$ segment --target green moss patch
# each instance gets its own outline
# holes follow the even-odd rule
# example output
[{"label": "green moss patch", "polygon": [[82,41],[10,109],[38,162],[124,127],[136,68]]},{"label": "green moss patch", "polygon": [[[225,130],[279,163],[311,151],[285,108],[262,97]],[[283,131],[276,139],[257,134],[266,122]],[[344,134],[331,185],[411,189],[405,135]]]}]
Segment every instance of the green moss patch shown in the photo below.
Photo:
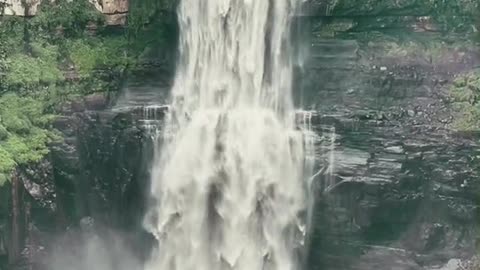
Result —
[{"label": "green moss patch", "polygon": [[458,114],[454,124],[454,127],[459,130],[466,131],[476,131],[480,130],[480,70],[476,70],[458,77],[454,82],[450,89],[450,93],[453,103],[453,107]]}]

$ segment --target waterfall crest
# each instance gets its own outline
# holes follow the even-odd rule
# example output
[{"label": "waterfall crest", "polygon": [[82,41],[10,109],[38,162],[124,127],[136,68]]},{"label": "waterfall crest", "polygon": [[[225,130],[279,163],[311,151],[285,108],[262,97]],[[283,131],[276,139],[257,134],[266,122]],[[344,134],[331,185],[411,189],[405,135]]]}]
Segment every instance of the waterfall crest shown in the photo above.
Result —
[{"label": "waterfall crest", "polygon": [[305,149],[302,133],[295,128],[295,113],[292,100],[292,71],[291,46],[289,41],[291,20],[297,6],[296,0],[182,0],[178,8],[180,30],[179,59],[175,81],[172,91],[172,104],[163,130],[159,137],[152,169],[151,194],[154,202],[145,219],[145,226],[158,239],[158,247],[153,253],[147,269],[164,270],[214,270],[218,269],[259,270],[267,269],[284,270],[299,269],[295,250],[303,244],[307,204],[304,180],[305,154],[310,151]]}]

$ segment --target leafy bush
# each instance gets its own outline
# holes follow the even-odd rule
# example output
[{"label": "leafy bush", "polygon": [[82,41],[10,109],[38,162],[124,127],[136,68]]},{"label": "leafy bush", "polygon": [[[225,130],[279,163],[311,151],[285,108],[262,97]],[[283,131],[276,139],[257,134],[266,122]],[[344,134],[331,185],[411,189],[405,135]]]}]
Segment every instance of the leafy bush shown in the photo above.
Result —
[{"label": "leafy bush", "polygon": [[127,55],[127,42],[124,36],[119,37],[113,37],[106,40],[103,40],[99,38],[71,40],[67,42],[67,50],[69,53],[71,59],[80,75],[83,77],[88,76],[96,69],[124,69],[132,61]]},{"label": "leafy bush", "polygon": [[47,43],[33,42],[30,45],[32,51],[30,55],[22,53],[17,53],[6,57],[5,61],[6,65],[5,69],[6,71],[5,82],[7,85],[20,86],[29,86],[40,83],[54,83],[63,78],[63,75],[58,66],[57,60],[58,56],[58,47]]},{"label": "leafy bush", "polygon": [[21,26],[18,18],[14,17],[0,19],[0,83],[0,90],[5,87],[6,81],[5,83],[8,68],[7,57],[14,54],[19,53],[23,43],[22,39],[23,37]]},{"label": "leafy bush", "polygon": [[[70,100],[94,92],[107,91],[120,80],[113,80],[112,75],[116,76],[129,66],[136,63],[138,57],[147,47],[158,48],[165,44],[166,19],[158,13],[176,0],[140,0],[132,1],[129,23],[125,32],[117,36],[103,28],[103,15],[87,0],[57,0],[55,1],[43,1],[36,16],[32,18],[9,17],[0,19],[0,186],[7,181],[15,167],[39,161],[48,153],[48,143],[58,138],[49,125],[55,117],[50,112],[55,112],[61,105]],[[85,31],[90,22],[99,26],[97,38],[87,35]],[[64,69],[69,76],[64,76]]]},{"label": "leafy bush", "polygon": [[456,79],[451,87],[450,91],[454,106],[454,107],[461,115],[455,120],[455,127],[460,130],[480,130],[480,70],[477,70],[461,76]]},{"label": "leafy bush", "polygon": [[67,36],[77,36],[82,34],[86,27],[91,22],[101,24],[103,20],[102,14],[87,0],[76,0],[72,1],[66,0],[59,0],[55,1],[43,1],[40,6],[38,14],[32,19],[32,25],[36,31],[54,32],[59,27],[63,28]]},{"label": "leafy bush", "polygon": [[54,132],[50,131],[49,126],[54,118],[54,116],[45,112],[45,107],[43,103],[30,97],[23,97],[13,94],[7,94],[0,97],[0,184],[5,183],[15,166],[27,164],[31,162],[39,162],[49,151],[47,145],[53,140],[58,139]]},{"label": "leafy bush", "polygon": [[23,86],[28,86],[40,83],[53,83],[61,79],[63,76],[60,70],[58,69],[56,61],[52,61],[49,59],[45,59],[32,57],[22,54],[15,54],[7,59],[8,66],[6,76],[6,82],[8,85]]},{"label": "leafy bush", "polygon": [[0,146],[0,187],[6,183],[11,173],[15,167],[16,163],[13,158],[12,155]]}]

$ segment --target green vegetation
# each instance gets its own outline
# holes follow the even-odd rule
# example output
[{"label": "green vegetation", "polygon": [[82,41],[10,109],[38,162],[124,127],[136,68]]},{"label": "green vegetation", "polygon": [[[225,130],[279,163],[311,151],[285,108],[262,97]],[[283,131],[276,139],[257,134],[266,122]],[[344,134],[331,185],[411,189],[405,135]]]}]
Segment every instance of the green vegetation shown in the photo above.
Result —
[{"label": "green vegetation", "polygon": [[368,0],[362,1],[362,4],[355,0],[329,0],[330,6],[329,10],[330,14],[343,15],[381,15],[388,16],[392,15],[399,16],[409,16],[416,15],[420,16],[433,15],[439,18],[447,18],[451,19],[452,16],[472,15],[478,6],[478,1],[474,0],[458,0],[454,1],[446,0],[407,0],[403,1],[387,0]]},{"label": "green vegetation", "polygon": [[132,1],[128,18],[129,24],[124,27],[106,27],[103,15],[87,0],[58,0],[54,2],[43,1],[36,16],[32,18],[10,17],[0,17],[0,84],[0,187],[4,184],[16,167],[40,161],[48,152],[48,143],[58,139],[50,125],[64,102],[97,92],[115,91],[118,87],[121,76],[136,67],[140,58],[150,51],[145,48],[158,48],[167,45],[168,33],[168,17],[163,15],[164,10],[171,7],[173,1],[148,0],[144,1]]},{"label": "green vegetation", "polygon": [[7,72],[5,78],[6,85],[23,87],[34,86],[39,83],[43,83],[47,84],[56,82],[63,79],[63,75],[57,64],[58,54],[58,47],[53,45],[37,43],[30,44],[32,51],[31,55],[19,53],[15,53],[7,58]]},{"label": "green vegetation", "polygon": [[130,7],[126,31],[129,47],[129,53],[135,57],[142,59],[152,54],[151,50],[154,48],[165,48],[173,44],[172,40],[174,40],[176,35],[175,31],[176,29],[172,26],[176,23],[176,19],[170,11],[174,10],[174,6],[177,0],[130,0]]},{"label": "green vegetation", "polygon": [[[8,17],[0,18],[0,83],[0,187],[8,180],[12,172],[16,167],[38,162],[48,153],[48,144],[54,140],[58,139],[51,127],[58,105],[74,97],[98,88],[93,87],[87,90],[82,88],[91,86],[88,82],[97,82],[98,78],[94,71],[97,67],[108,65],[116,68],[123,59],[120,52],[114,50],[123,48],[106,47],[107,41],[100,42],[93,37],[86,35],[85,28],[88,23],[101,23],[102,15],[91,5],[86,1],[72,1],[60,0],[53,4],[48,1],[40,7],[40,11],[37,16],[31,19],[14,17]],[[80,73],[83,81],[73,81],[65,75],[69,66],[80,67],[73,73]],[[87,51],[78,50],[82,46],[90,49]],[[87,67],[84,59],[90,59]],[[102,87],[103,92],[110,89],[107,87]],[[106,59],[114,59],[107,62]]]},{"label": "green vegetation", "polygon": [[107,39],[94,38],[86,39],[77,39],[68,41],[66,45],[71,60],[74,64],[76,69],[81,77],[89,77],[96,69],[100,69],[121,72],[130,64],[134,64],[134,59],[130,58],[127,53],[128,45],[127,40],[123,37],[114,37]]},{"label": "green vegetation", "polygon": [[53,131],[49,128],[54,116],[51,114],[46,114],[43,101],[28,97],[21,97],[15,94],[5,94],[0,99],[0,187],[7,180],[14,169],[17,165],[25,165],[31,162],[39,162],[48,152],[47,144],[53,140],[58,138]]},{"label": "green vegetation", "polygon": [[456,118],[455,125],[456,129],[465,131],[474,130],[480,130],[480,70],[476,70],[457,78],[451,87],[451,95],[454,107],[460,116]]},{"label": "green vegetation", "polygon": [[[30,19],[24,19],[11,17],[0,20],[0,35],[5,38],[0,40],[0,92],[24,90],[35,91],[39,85],[53,85],[79,76],[85,80],[95,76],[95,71],[99,69],[122,72],[129,62],[126,60],[127,36],[103,33],[98,38],[88,34],[86,28],[89,23],[99,23],[102,15],[90,4],[86,0],[74,1],[69,2],[64,0],[54,4],[47,1],[41,7],[37,17]],[[98,31],[103,31],[102,25]]]},{"label": "green vegetation", "polygon": [[[361,5],[356,0],[326,0],[330,3],[326,13],[332,17],[327,17],[321,24],[313,25],[314,32],[319,39],[335,38],[339,39],[356,40],[360,48],[359,53],[366,57],[385,57],[413,63],[423,62],[434,67],[446,65],[454,58],[461,58],[479,49],[480,33],[480,2],[476,0],[460,0],[456,1],[444,0],[407,0],[403,1],[383,0],[364,0]],[[475,70],[458,77],[450,88],[452,105],[457,113],[454,122],[454,129],[469,131],[480,129],[480,70]]]},{"label": "green vegetation", "polygon": [[100,25],[103,23],[104,19],[103,15],[94,8],[88,1],[82,0],[71,1],[65,0],[60,0],[53,2],[47,1],[43,1],[37,16],[34,17],[31,22],[32,28],[36,33],[52,33],[61,29],[67,37],[78,36],[83,36],[86,27],[89,23]]},{"label": "green vegetation", "polygon": [[460,0],[456,1],[446,0],[407,0],[403,1],[385,0],[364,0],[360,5],[358,1],[352,0],[326,0],[328,7],[326,12],[330,17],[326,17],[326,21],[319,28],[319,36],[327,38],[335,36],[335,37],[358,38],[366,34],[365,40],[371,38],[376,35],[392,34],[392,36],[398,36],[405,32],[411,33],[413,29],[421,34],[429,36],[434,32],[445,37],[454,33],[460,34],[455,39],[462,39],[469,38],[473,35],[478,35],[478,30],[480,2],[477,0]]}]

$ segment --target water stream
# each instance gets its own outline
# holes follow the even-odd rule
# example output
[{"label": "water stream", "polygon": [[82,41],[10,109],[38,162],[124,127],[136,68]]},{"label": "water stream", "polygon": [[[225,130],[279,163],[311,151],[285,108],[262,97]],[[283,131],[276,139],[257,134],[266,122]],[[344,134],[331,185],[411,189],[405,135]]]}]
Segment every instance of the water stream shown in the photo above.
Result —
[{"label": "water stream", "polygon": [[210,270],[223,269],[256,270],[267,269],[286,270],[299,269],[299,251],[303,248],[307,226],[308,193],[313,145],[310,139],[304,140],[305,128],[296,128],[292,97],[292,51],[290,41],[291,20],[297,6],[297,0],[256,1],[252,0],[182,0],[178,8],[180,34],[179,57],[175,82],[171,94],[171,105],[164,128],[157,139],[155,159],[153,163],[151,185],[152,206],[145,219],[145,227],[156,237],[158,244],[147,267],[156,270]]}]

